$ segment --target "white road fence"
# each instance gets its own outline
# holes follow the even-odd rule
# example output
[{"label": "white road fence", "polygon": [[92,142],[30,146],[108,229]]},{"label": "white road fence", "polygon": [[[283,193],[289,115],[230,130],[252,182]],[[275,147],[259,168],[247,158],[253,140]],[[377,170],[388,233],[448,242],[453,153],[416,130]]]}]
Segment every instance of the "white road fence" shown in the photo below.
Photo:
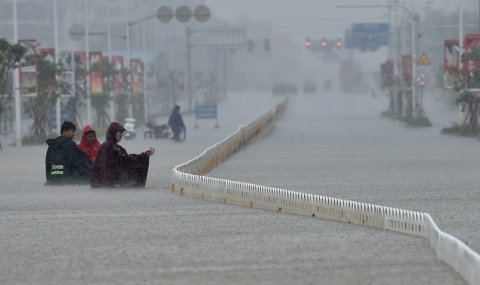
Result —
[{"label": "white road fence", "polygon": [[240,150],[250,145],[272,130],[275,121],[279,118],[286,108],[287,101],[277,105],[274,110],[268,112],[239,129],[224,140],[207,149],[199,156],[183,164],[176,166],[173,170],[173,177],[172,192],[179,191],[180,195],[260,209],[288,213],[344,222],[424,237],[430,240],[430,244],[434,249],[438,258],[451,266],[471,285],[480,284],[480,255],[455,237],[440,230],[429,214],[345,200],[246,183],[208,177],[204,175]]}]

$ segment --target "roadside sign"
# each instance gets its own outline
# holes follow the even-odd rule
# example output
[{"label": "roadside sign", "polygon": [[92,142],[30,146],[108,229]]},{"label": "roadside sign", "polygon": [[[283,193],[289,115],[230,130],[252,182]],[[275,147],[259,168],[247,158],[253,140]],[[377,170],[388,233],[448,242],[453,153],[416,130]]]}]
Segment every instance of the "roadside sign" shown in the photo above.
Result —
[{"label": "roadside sign", "polygon": [[418,86],[423,87],[424,87],[429,84],[430,79],[429,75],[425,72],[419,72],[416,77],[415,80]]},{"label": "roadside sign", "polygon": [[424,53],[422,53],[422,54],[418,60],[417,63],[419,65],[430,65],[430,61],[426,54]]},{"label": "roadside sign", "polygon": [[217,105],[196,105],[195,108],[196,119],[217,119]]},{"label": "roadside sign", "polygon": [[203,22],[207,21],[210,17],[211,16],[210,9],[204,5],[200,5],[195,8],[194,11],[193,15],[195,19],[199,22]]},{"label": "roadside sign", "polygon": [[85,36],[85,29],[83,25],[79,24],[74,24],[69,28],[68,32],[71,39],[75,41],[82,41]]},{"label": "roadside sign", "polygon": [[173,9],[167,6],[161,6],[157,11],[157,15],[156,15],[158,20],[163,23],[167,23],[171,21],[173,19],[174,15]]},{"label": "roadside sign", "polygon": [[215,104],[213,105],[196,105],[195,108],[195,128],[198,128],[197,120],[200,119],[216,119],[216,123],[215,128],[219,128],[218,122],[217,109],[217,105]]},{"label": "roadside sign", "polygon": [[371,50],[375,50],[381,46],[387,46],[389,43],[389,23],[353,23],[351,29],[345,31],[345,38],[346,48],[350,49]]},{"label": "roadside sign", "polygon": [[175,12],[175,15],[178,21],[182,23],[188,22],[192,17],[193,15],[192,11],[188,6],[182,5],[177,8]]}]

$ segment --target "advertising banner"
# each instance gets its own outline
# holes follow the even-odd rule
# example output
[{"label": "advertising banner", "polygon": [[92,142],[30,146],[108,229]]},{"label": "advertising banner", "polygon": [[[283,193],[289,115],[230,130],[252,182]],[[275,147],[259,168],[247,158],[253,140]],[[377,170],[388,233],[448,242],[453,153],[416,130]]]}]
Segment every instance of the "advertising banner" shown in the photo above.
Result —
[{"label": "advertising banner", "polygon": [[62,97],[63,96],[75,96],[75,94],[74,73],[71,71],[63,71],[59,77],[58,79],[60,84],[61,88],[60,87]]},{"label": "advertising banner", "polygon": [[[86,56],[85,52],[81,51],[76,51],[72,54],[74,54],[75,62],[78,62],[80,68],[85,70],[86,66]],[[83,92],[87,91],[86,90],[86,77],[79,74],[76,74],[77,86],[82,89],[80,90]]]},{"label": "advertising banner", "polygon": [[73,51],[71,50],[61,50],[59,54],[59,63],[61,63],[64,70],[69,71],[73,71],[74,69],[74,58]]},{"label": "advertising banner", "polygon": [[81,51],[75,51],[74,53],[74,57],[77,61],[78,58],[80,65],[80,67],[85,69],[86,65],[86,57],[85,52]]},{"label": "advertising banner", "polygon": [[50,62],[55,62],[55,49],[53,48],[43,48],[39,50],[39,54],[46,60]]},{"label": "advertising banner", "polygon": [[89,56],[90,70],[90,90],[91,94],[99,94],[103,93],[103,84],[102,61],[102,53],[100,52],[90,52]]},{"label": "advertising banner", "polygon": [[458,77],[458,73],[460,68],[460,55],[459,40],[455,39],[448,39],[444,41],[444,82],[444,89],[453,89],[454,85],[454,80]]},{"label": "advertising banner", "polygon": [[31,65],[33,66],[21,66],[19,67],[20,75],[20,92],[21,96],[28,97],[37,97],[38,93],[37,88],[38,90],[37,81],[37,69],[35,65]]},{"label": "advertising banner", "polygon": [[123,91],[126,84],[124,74],[124,61],[123,56],[112,56],[111,58],[113,67],[117,74],[115,75],[113,85],[113,91],[118,92],[119,92]]},{"label": "advertising banner", "polygon": [[143,64],[140,59],[132,59],[131,62],[131,71],[130,69],[131,81],[132,91],[138,93],[142,93],[143,91]]}]

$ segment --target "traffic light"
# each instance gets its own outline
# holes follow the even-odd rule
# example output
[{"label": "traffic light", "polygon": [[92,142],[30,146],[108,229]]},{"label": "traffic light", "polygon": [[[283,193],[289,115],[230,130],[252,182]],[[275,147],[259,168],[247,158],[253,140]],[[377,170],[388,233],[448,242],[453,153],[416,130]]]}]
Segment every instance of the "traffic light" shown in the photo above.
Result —
[{"label": "traffic light", "polygon": [[306,38],[305,43],[305,45],[306,49],[310,49],[311,47],[311,42],[310,38]]},{"label": "traffic light", "polygon": [[249,39],[247,41],[247,51],[251,53],[251,51],[252,53],[255,46],[255,42],[253,40]]},{"label": "traffic light", "polygon": [[328,44],[326,39],[322,39],[321,42],[321,46],[322,48],[326,48]]},{"label": "traffic light", "polygon": [[337,48],[341,48],[343,44],[341,40],[339,38],[336,42],[336,46]]},{"label": "traffic light", "polygon": [[270,51],[270,42],[269,38],[265,38],[264,41],[264,49],[266,52]]}]

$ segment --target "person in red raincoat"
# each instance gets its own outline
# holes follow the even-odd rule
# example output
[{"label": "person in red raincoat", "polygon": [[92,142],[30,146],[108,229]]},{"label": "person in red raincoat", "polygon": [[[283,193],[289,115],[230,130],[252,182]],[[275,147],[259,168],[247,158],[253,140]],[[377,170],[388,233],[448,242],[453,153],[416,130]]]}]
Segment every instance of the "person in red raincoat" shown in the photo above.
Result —
[{"label": "person in red raincoat", "polygon": [[155,149],[151,148],[147,151],[140,154],[128,154],[124,148],[117,143],[122,139],[123,133],[126,129],[117,122],[112,122],[107,131],[106,140],[101,145],[92,168],[91,188],[112,187],[110,188],[127,187],[145,187],[149,164],[149,157],[155,153]]},{"label": "person in red raincoat", "polygon": [[96,133],[94,129],[90,125],[86,125],[84,129],[82,135],[81,141],[78,146],[84,150],[89,156],[92,161],[92,163],[94,162],[100,147],[100,144],[96,136]]}]

